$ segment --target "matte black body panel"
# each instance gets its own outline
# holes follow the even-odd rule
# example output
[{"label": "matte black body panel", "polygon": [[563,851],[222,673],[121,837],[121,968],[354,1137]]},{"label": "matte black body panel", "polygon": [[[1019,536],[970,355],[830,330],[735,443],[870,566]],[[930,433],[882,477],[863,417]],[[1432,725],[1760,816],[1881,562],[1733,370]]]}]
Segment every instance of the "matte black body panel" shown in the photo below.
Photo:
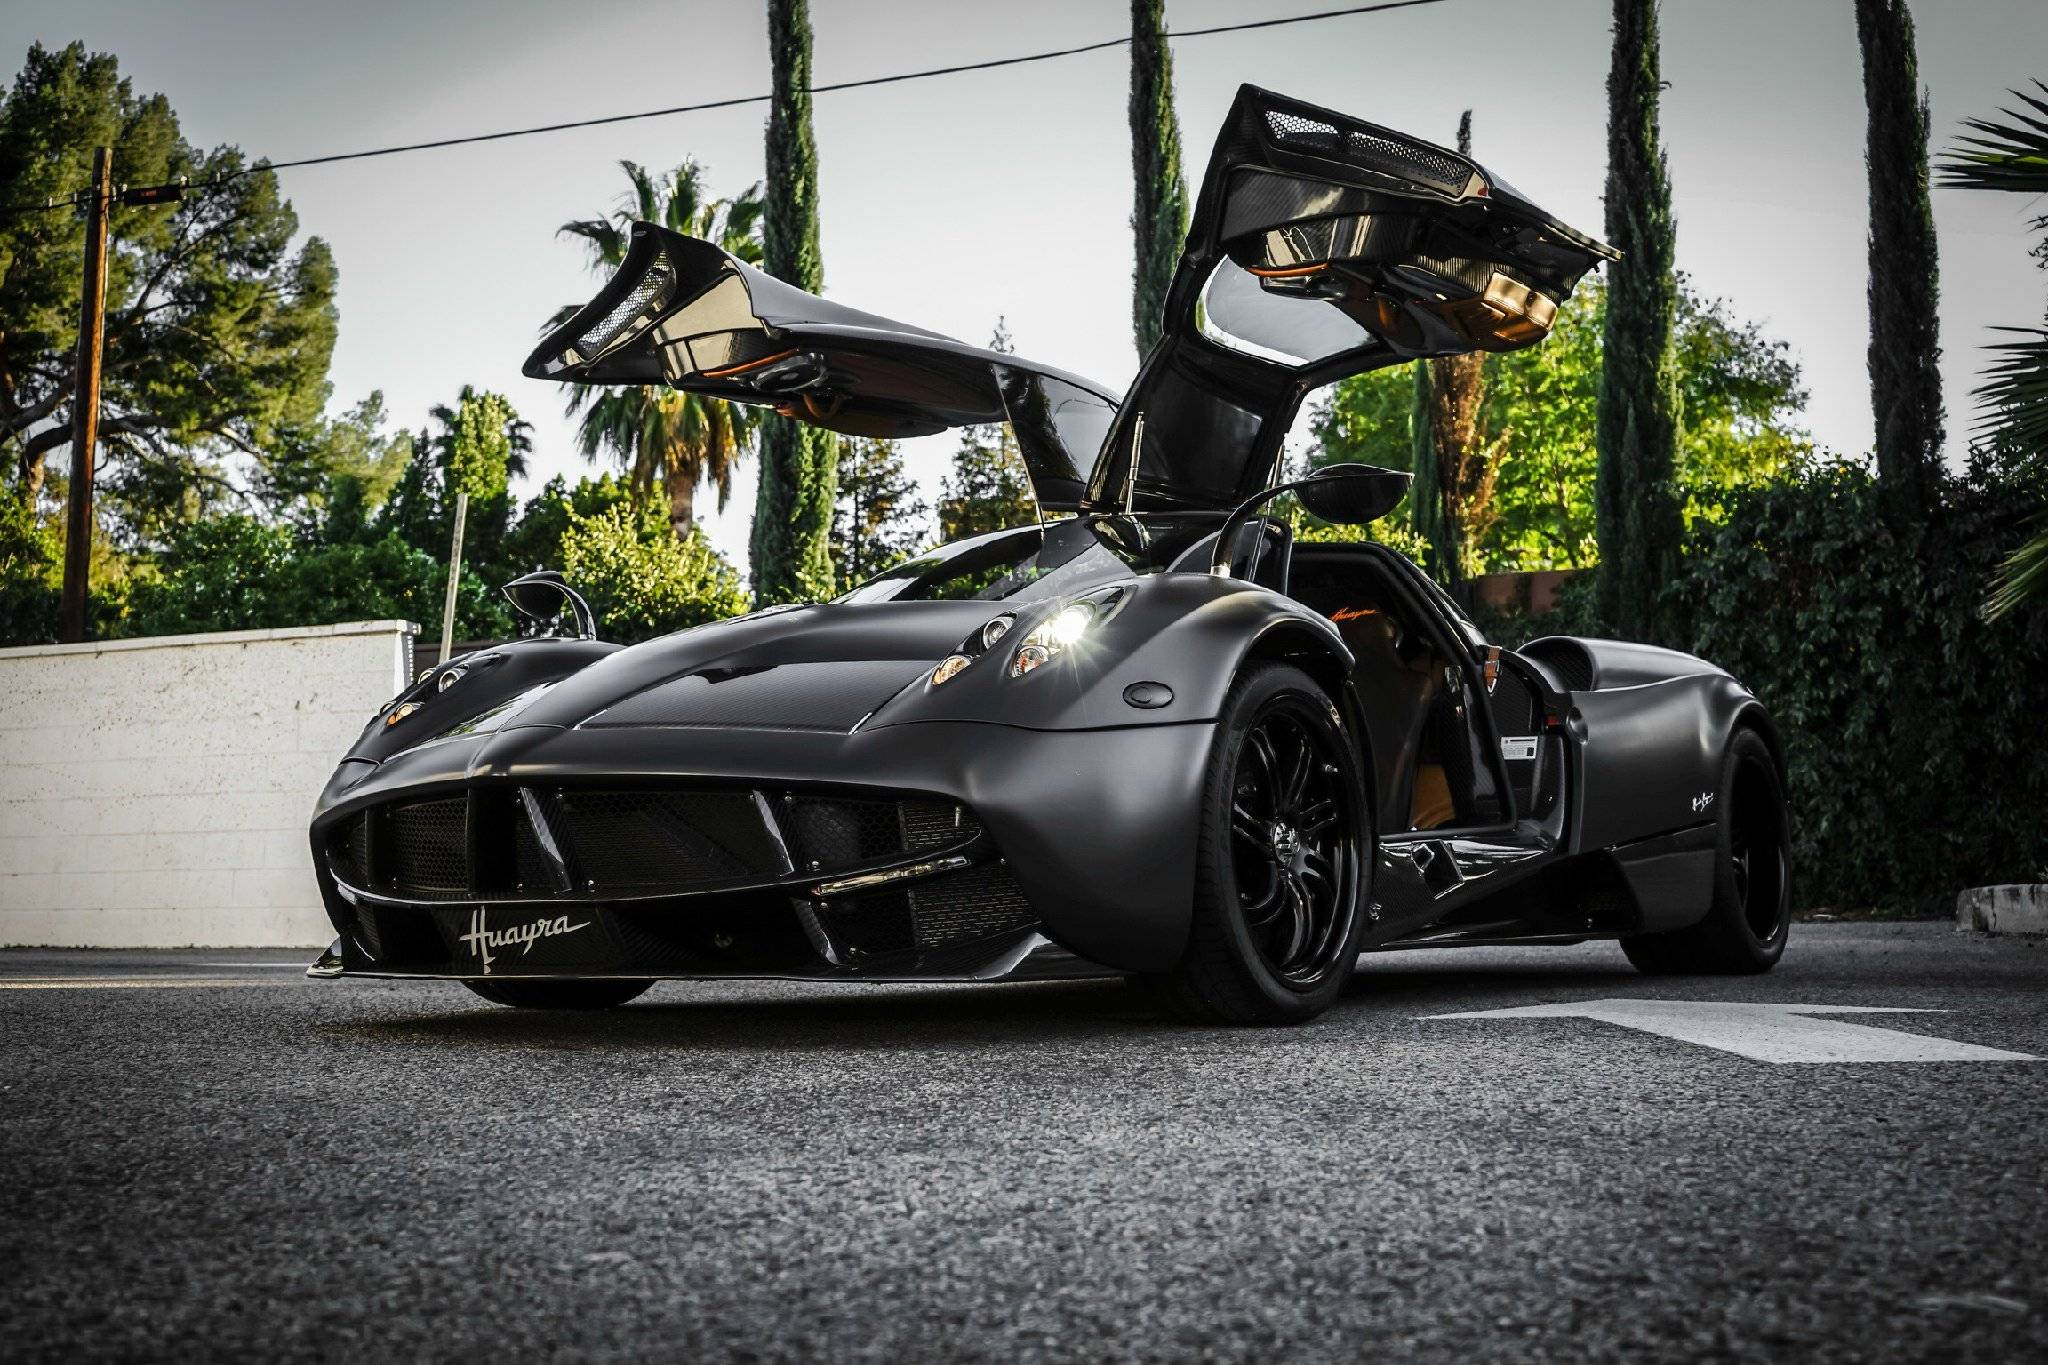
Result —
[{"label": "matte black body panel", "polygon": [[1733,728],[1762,707],[1730,676],[1718,671],[1605,691],[1572,693],[1581,779],[1574,794],[1577,817],[1573,822],[1572,851],[1585,851],[1622,844],[1701,823],[1713,816],[1723,757]]}]

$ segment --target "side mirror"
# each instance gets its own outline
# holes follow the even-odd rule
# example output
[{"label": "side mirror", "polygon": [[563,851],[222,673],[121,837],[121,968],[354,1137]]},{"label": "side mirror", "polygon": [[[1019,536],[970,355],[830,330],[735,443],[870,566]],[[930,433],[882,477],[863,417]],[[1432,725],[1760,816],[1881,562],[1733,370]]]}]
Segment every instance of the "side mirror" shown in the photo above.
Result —
[{"label": "side mirror", "polygon": [[[570,586],[557,570],[541,570],[522,576],[504,585],[502,590],[533,636],[558,637],[592,640],[596,638],[593,612],[585,599]],[[563,618],[566,614],[573,623],[573,632],[563,630]]]},{"label": "side mirror", "polygon": [[1340,524],[1367,524],[1391,512],[1404,495],[1412,478],[1409,474],[1356,463],[1330,465],[1292,486],[1305,510],[1323,521]]},{"label": "side mirror", "polygon": [[1357,463],[1327,465],[1303,479],[1270,487],[1243,502],[1231,513],[1219,531],[1210,573],[1227,577],[1239,529],[1258,508],[1279,495],[1293,490],[1306,510],[1322,520],[1342,524],[1366,524],[1387,514],[1400,502],[1412,478],[1408,473]]}]

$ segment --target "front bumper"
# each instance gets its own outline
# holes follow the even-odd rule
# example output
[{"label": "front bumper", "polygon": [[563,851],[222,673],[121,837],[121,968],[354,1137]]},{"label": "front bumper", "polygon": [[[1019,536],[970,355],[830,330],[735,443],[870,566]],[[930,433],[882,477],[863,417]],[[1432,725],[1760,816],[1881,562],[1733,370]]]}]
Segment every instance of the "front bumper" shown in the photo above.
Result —
[{"label": "front bumper", "polygon": [[[669,728],[593,730],[529,727],[424,746],[376,765],[344,764],[324,795],[311,832],[324,897],[340,937],[337,974],[328,963],[319,975],[738,977],[894,980],[989,980],[1098,971],[1166,971],[1180,958],[1188,928],[1201,783],[1214,726],[1202,723],[1063,733],[966,722],[926,722],[857,733]],[[729,806],[818,800],[952,802],[972,814],[958,841],[930,843],[862,868],[820,867],[797,847],[784,864],[679,894],[579,877],[536,889],[540,874],[435,892],[363,884],[336,842],[373,812],[413,803],[467,804],[472,858],[493,826],[474,812],[533,809],[536,793],[568,796],[621,787],[658,792],[713,793]]]}]

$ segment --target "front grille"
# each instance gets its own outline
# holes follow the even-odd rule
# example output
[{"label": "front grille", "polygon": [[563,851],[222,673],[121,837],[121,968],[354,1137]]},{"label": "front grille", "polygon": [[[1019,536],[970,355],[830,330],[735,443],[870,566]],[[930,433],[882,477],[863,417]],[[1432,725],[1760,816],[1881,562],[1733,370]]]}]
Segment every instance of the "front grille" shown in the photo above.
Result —
[{"label": "front grille", "polygon": [[467,824],[467,799],[459,797],[397,806],[388,814],[386,850],[388,884],[399,894],[435,898],[461,895],[468,889]]},{"label": "front grille", "polygon": [[773,883],[794,872],[846,872],[964,845],[982,832],[972,814],[959,804],[925,799],[849,799],[791,794],[774,798],[750,791],[540,789],[492,787],[457,796],[391,805],[347,817],[327,836],[327,869],[344,885],[403,899],[428,901],[660,895]]},{"label": "front grille", "polygon": [[1019,931],[1036,924],[1036,918],[1013,876],[1002,863],[989,863],[915,887],[909,893],[914,918],[917,943],[922,948],[942,947]]},{"label": "front grille", "polygon": [[979,833],[979,825],[964,807],[950,803],[909,800],[903,801],[851,800],[794,796],[785,802],[793,853],[802,868],[812,871],[844,870],[914,852],[928,851],[964,842]]},{"label": "front grille", "polygon": [[774,877],[787,870],[750,793],[609,792],[564,791],[560,797],[573,862],[582,883],[596,890],[625,892],[670,886],[681,887]]}]

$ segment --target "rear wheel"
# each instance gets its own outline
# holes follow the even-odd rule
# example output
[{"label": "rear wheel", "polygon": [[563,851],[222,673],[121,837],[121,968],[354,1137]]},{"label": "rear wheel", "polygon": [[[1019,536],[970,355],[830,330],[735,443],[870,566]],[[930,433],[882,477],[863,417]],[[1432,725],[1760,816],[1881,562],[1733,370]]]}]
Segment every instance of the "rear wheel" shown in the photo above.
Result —
[{"label": "rear wheel", "polygon": [[1191,936],[1182,962],[1165,984],[1182,1012],[1206,1021],[1234,1024],[1297,1024],[1319,1015],[1338,997],[1352,972],[1364,926],[1364,883],[1368,873],[1367,800],[1356,757],[1329,698],[1314,681],[1294,667],[1269,663],[1242,677],[1225,703],[1207,773]]},{"label": "rear wheel", "polygon": [[623,1005],[648,990],[653,984],[652,980],[592,979],[584,980],[470,980],[462,983],[477,995],[492,1003],[526,1009],[563,1010],[600,1010]]},{"label": "rear wheel", "polygon": [[1747,974],[1768,971],[1782,956],[1789,933],[1791,871],[1789,818],[1778,768],[1768,747],[1756,732],[1744,729],[1733,736],[1723,761],[1712,906],[1700,922],[1677,930],[1622,939],[1623,952],[1638,969],[1649,974]]}]

